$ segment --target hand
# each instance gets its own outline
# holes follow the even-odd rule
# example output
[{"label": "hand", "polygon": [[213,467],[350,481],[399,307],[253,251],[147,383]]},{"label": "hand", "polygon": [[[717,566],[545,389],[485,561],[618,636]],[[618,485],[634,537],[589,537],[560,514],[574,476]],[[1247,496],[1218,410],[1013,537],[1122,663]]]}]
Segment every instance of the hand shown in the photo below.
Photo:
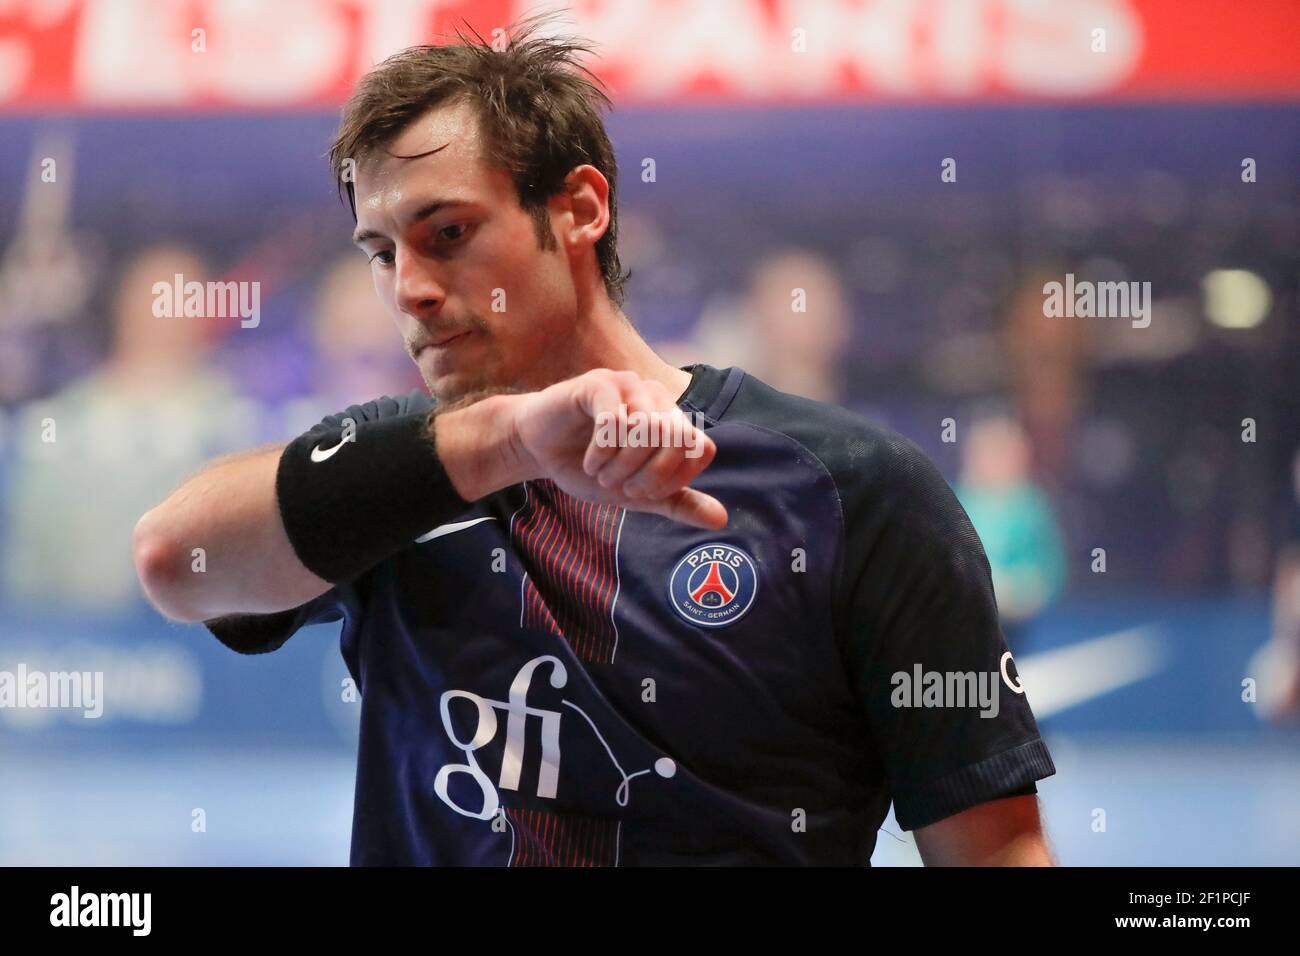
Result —
[{"label": "hand", "polygon": [[[662,515],[697,527],[716,530],[725,527],[729,516],[719,500],[687,486],[713,461],[717,445],[689,421],[664,385],[628,371],[597,369],[531,394],[510,397],[510,453],[526,478],[549,478],[574,497],[609,503],[632,510]],[[649,424],[647,440],[618,443],[619,435],[634,440],[637,421]]]}]

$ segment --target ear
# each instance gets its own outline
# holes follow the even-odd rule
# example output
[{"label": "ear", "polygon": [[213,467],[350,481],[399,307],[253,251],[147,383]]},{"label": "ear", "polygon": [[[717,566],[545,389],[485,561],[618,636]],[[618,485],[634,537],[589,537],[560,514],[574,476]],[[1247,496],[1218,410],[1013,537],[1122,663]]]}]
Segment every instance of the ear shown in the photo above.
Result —
[{"label": "ear", "polygon": [[609,184],[603,174],[593,166],[585,164],[574,168],[565,179],[565,197],[568,216],[560,231],[560,237],[568,246],[593,246],[603,236],[609,225]]}]

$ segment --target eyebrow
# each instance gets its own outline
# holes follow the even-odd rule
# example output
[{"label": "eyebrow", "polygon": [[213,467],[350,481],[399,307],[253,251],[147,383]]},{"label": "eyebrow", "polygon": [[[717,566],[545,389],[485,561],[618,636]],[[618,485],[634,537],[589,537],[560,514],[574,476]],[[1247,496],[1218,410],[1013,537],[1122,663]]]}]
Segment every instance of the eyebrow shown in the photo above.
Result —
[{"label": "eyebrow", "polygon": [[[429,218],[445,208],[472,205],[469,200],[443,199],[437,199],[423,204],[413,213],[407,225],[412,225]],[[353,244],[360,244],[370,240],[387,238],[384,234],[374,230],[364,229],[357,229],[352,238]]]}]

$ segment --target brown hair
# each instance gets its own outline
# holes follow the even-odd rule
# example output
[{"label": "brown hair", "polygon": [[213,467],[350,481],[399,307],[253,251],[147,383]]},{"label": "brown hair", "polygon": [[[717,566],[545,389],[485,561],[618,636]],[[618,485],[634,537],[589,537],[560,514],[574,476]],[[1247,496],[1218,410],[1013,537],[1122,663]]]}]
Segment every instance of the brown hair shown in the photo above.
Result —
[{"label": "brown hair", "polygon": [[566,175],[578,165],[589,164],[603,173],[609,184],[609,225],[595,247],[599,267],[609,299],[621,306],[628,274],[622,269],[617,250],[617,163],[599,111],[612,107],[599,79],[576,60],[576,54],[592,52],[590,46],[574,38],[533,36],[555,14],[545,13],[527,18],[504,31],[510,40],[498,50],[470,27],[470,37],[457,28],[455,44],[411,47],[390,57],[363,77],[342,112],[341,123],[329,152],[330,168],[348,195],[355,216],[355,195],[350,170],[374,149],[382,149],[416,118],[435,106],[465,100],[475,106],[493,163],[511,174],[521,206],[532,217],[540,248],[556,248],[546,205],[549,198],[562,192]]}]

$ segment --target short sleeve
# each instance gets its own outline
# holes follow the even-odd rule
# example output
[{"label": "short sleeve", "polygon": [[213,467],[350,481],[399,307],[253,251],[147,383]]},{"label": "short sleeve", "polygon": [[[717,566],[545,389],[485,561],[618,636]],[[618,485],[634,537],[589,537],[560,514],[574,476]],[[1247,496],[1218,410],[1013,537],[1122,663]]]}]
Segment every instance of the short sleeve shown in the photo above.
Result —
[{"label": "short sleeve", "polygon": [[948,484],[918,447],[887,432],[870,443],[871,451],[850,476],[838,476],[845,513],[845,535],[836,602],[850,675],[865,711],[873,745],[886,775],[899,825],[906,830],[922,827],[986,801],[1022,793],[1037,780],[1056,773],[1000,629],[989,566],[979,538]]},{"label": "short sleeve", "polygon": [[308,602],[292,609],[268,614],[229,615],[204,622],[206,628],[227,647],[241,654],[260,654],[275,651],[300,629],[313,624],[326,623],[343,618],[350,607],[355,605],[357,595],[355,585],[347,588],[334,587]]},{"label": "short sleeve", "polygon": [[[345,585],[336,585],[317,597],[297,607],[269,614],[236,614],[205,621],[205,627],[224,645],[241,654],[267,653],[276,650],[303,627],[343,619],[350,622],[360,615],[366,603],[368,573]],[[349,418],[358,423],[407,414],[432,407],[433,402],[427,395],[417,390],[398,397],[385,396],[328,416],[310,430],[324,432],[341,427]]]}]

